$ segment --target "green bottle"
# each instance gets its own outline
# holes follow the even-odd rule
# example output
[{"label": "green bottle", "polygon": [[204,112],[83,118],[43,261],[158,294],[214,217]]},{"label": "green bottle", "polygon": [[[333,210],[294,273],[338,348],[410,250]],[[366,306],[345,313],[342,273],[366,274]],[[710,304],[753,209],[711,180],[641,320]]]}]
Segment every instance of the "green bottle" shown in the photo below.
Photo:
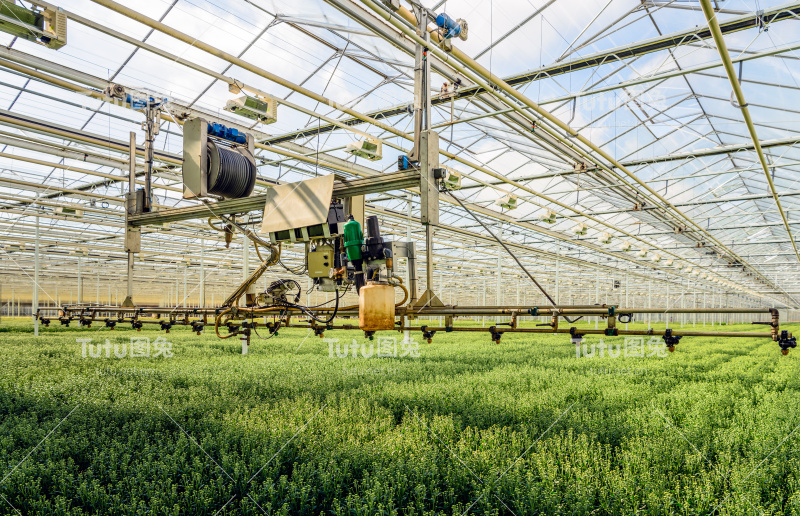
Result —
[{"label": "green bottle", "polygon": [[352,263],[361,260],[362,256],[361,248],[363,244],[363,235],[361,227],[358,221],[355,220],[351,214],[348,221],[344,226],[344,244],[348,258]]}]

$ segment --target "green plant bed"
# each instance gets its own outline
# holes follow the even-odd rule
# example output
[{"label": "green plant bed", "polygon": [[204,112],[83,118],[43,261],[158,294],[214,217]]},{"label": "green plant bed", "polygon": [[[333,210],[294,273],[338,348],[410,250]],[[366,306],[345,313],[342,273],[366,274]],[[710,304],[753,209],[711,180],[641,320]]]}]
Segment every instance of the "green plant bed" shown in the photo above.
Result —
[{"label": "green plant bed", "polygon": [[[396,345],[396,356],[378,356],[378,347],[391,348],[391,341],[363,338],[362,332],[325,331],[325,341],[302,329],[282,329],[270,340],[253,339],[245,356],[238,338],[219,340],[209,328],[200,336],[181,326],[165,331],[95,328],[40,328],[40,337],[32,336],[30,319],[2,319],[0,339],[0,514],[207,515],[240,514],[443,515],[464,514],[800,514],[800,429],[800,354],[781,355],[777,344],[767,339],[685,337],[671,354],[659,343],[644,343],[645,357],[626,356],[622,338],[586,338],[588,356],[565,335],[506,333],[496,345],[487,333],[437,333],[430,344],[416,331],[417,346]],[[149,357],[114,356],[133,337],[150,339]],[[94,344],[109,344],[96,359],[82,352],[87,338]],[[765,331],[765,326],[727,324],[724,331]],[[160,349],[170,351],[155,356],[154,345],[158,337]],[[594,321],[582,321],[575,326],[594,327]],[[458,322],[479,327],[482,321]],[[613,357],[617,342],[624,351]]]}]

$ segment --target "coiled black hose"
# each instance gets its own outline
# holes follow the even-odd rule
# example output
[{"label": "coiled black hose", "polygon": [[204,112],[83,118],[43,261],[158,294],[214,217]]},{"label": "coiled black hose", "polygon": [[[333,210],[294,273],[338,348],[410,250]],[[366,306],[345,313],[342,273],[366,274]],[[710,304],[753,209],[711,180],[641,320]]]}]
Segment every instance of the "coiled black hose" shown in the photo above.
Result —
[{"label": "coiled black hose", "polygon": [[217,195],[228,199],[246,197],[252,193],[255,183],[257,170],[254,162],[242,153],[219,146],[209,140],[207,148],[209,168],[208,175],[208,194]]}]

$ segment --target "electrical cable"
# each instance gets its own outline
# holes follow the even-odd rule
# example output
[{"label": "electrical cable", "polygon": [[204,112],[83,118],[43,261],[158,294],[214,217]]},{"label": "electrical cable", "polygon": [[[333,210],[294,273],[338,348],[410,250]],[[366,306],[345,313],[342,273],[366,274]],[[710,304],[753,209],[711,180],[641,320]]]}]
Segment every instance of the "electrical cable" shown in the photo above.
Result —
[{"label": "electrical cable", "polygon": [[280,318],[275,324],[274,330],[270,329],[270,335],[267,337],[262,337],[258,332],[256,326],[253,322],[254,316],[251,311],[251,326],[253,331],[257,337],[261,340],[268,340],[277,334],[277,332],[281,326],[282,322]]},{"label": "electrical cable", "polygon": [[306,271],[307,270],[304,264],[302,269],[298,268],[293,269],[286,265],[280,260],[279,259],[278,264],[282,267],[288,272],[289,272],[294,275],[303,275]]}]

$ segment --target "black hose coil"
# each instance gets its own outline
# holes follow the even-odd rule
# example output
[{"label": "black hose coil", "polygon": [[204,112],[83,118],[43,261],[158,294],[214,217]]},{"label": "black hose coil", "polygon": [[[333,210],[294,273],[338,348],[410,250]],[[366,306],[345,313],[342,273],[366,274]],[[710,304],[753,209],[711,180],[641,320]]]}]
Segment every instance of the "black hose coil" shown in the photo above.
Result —
[{"label": "black hose coil", "polygon": [[209,168],[208,173],[208,187],[207,192],[212,195],[217,195],[228,199],[246,197],[252,193],[255,183],[257,170],[253,159],[243,153],[250,153],[244,149],[233,150],[216,145],[213,141],[209,140],[207,148]]}]

